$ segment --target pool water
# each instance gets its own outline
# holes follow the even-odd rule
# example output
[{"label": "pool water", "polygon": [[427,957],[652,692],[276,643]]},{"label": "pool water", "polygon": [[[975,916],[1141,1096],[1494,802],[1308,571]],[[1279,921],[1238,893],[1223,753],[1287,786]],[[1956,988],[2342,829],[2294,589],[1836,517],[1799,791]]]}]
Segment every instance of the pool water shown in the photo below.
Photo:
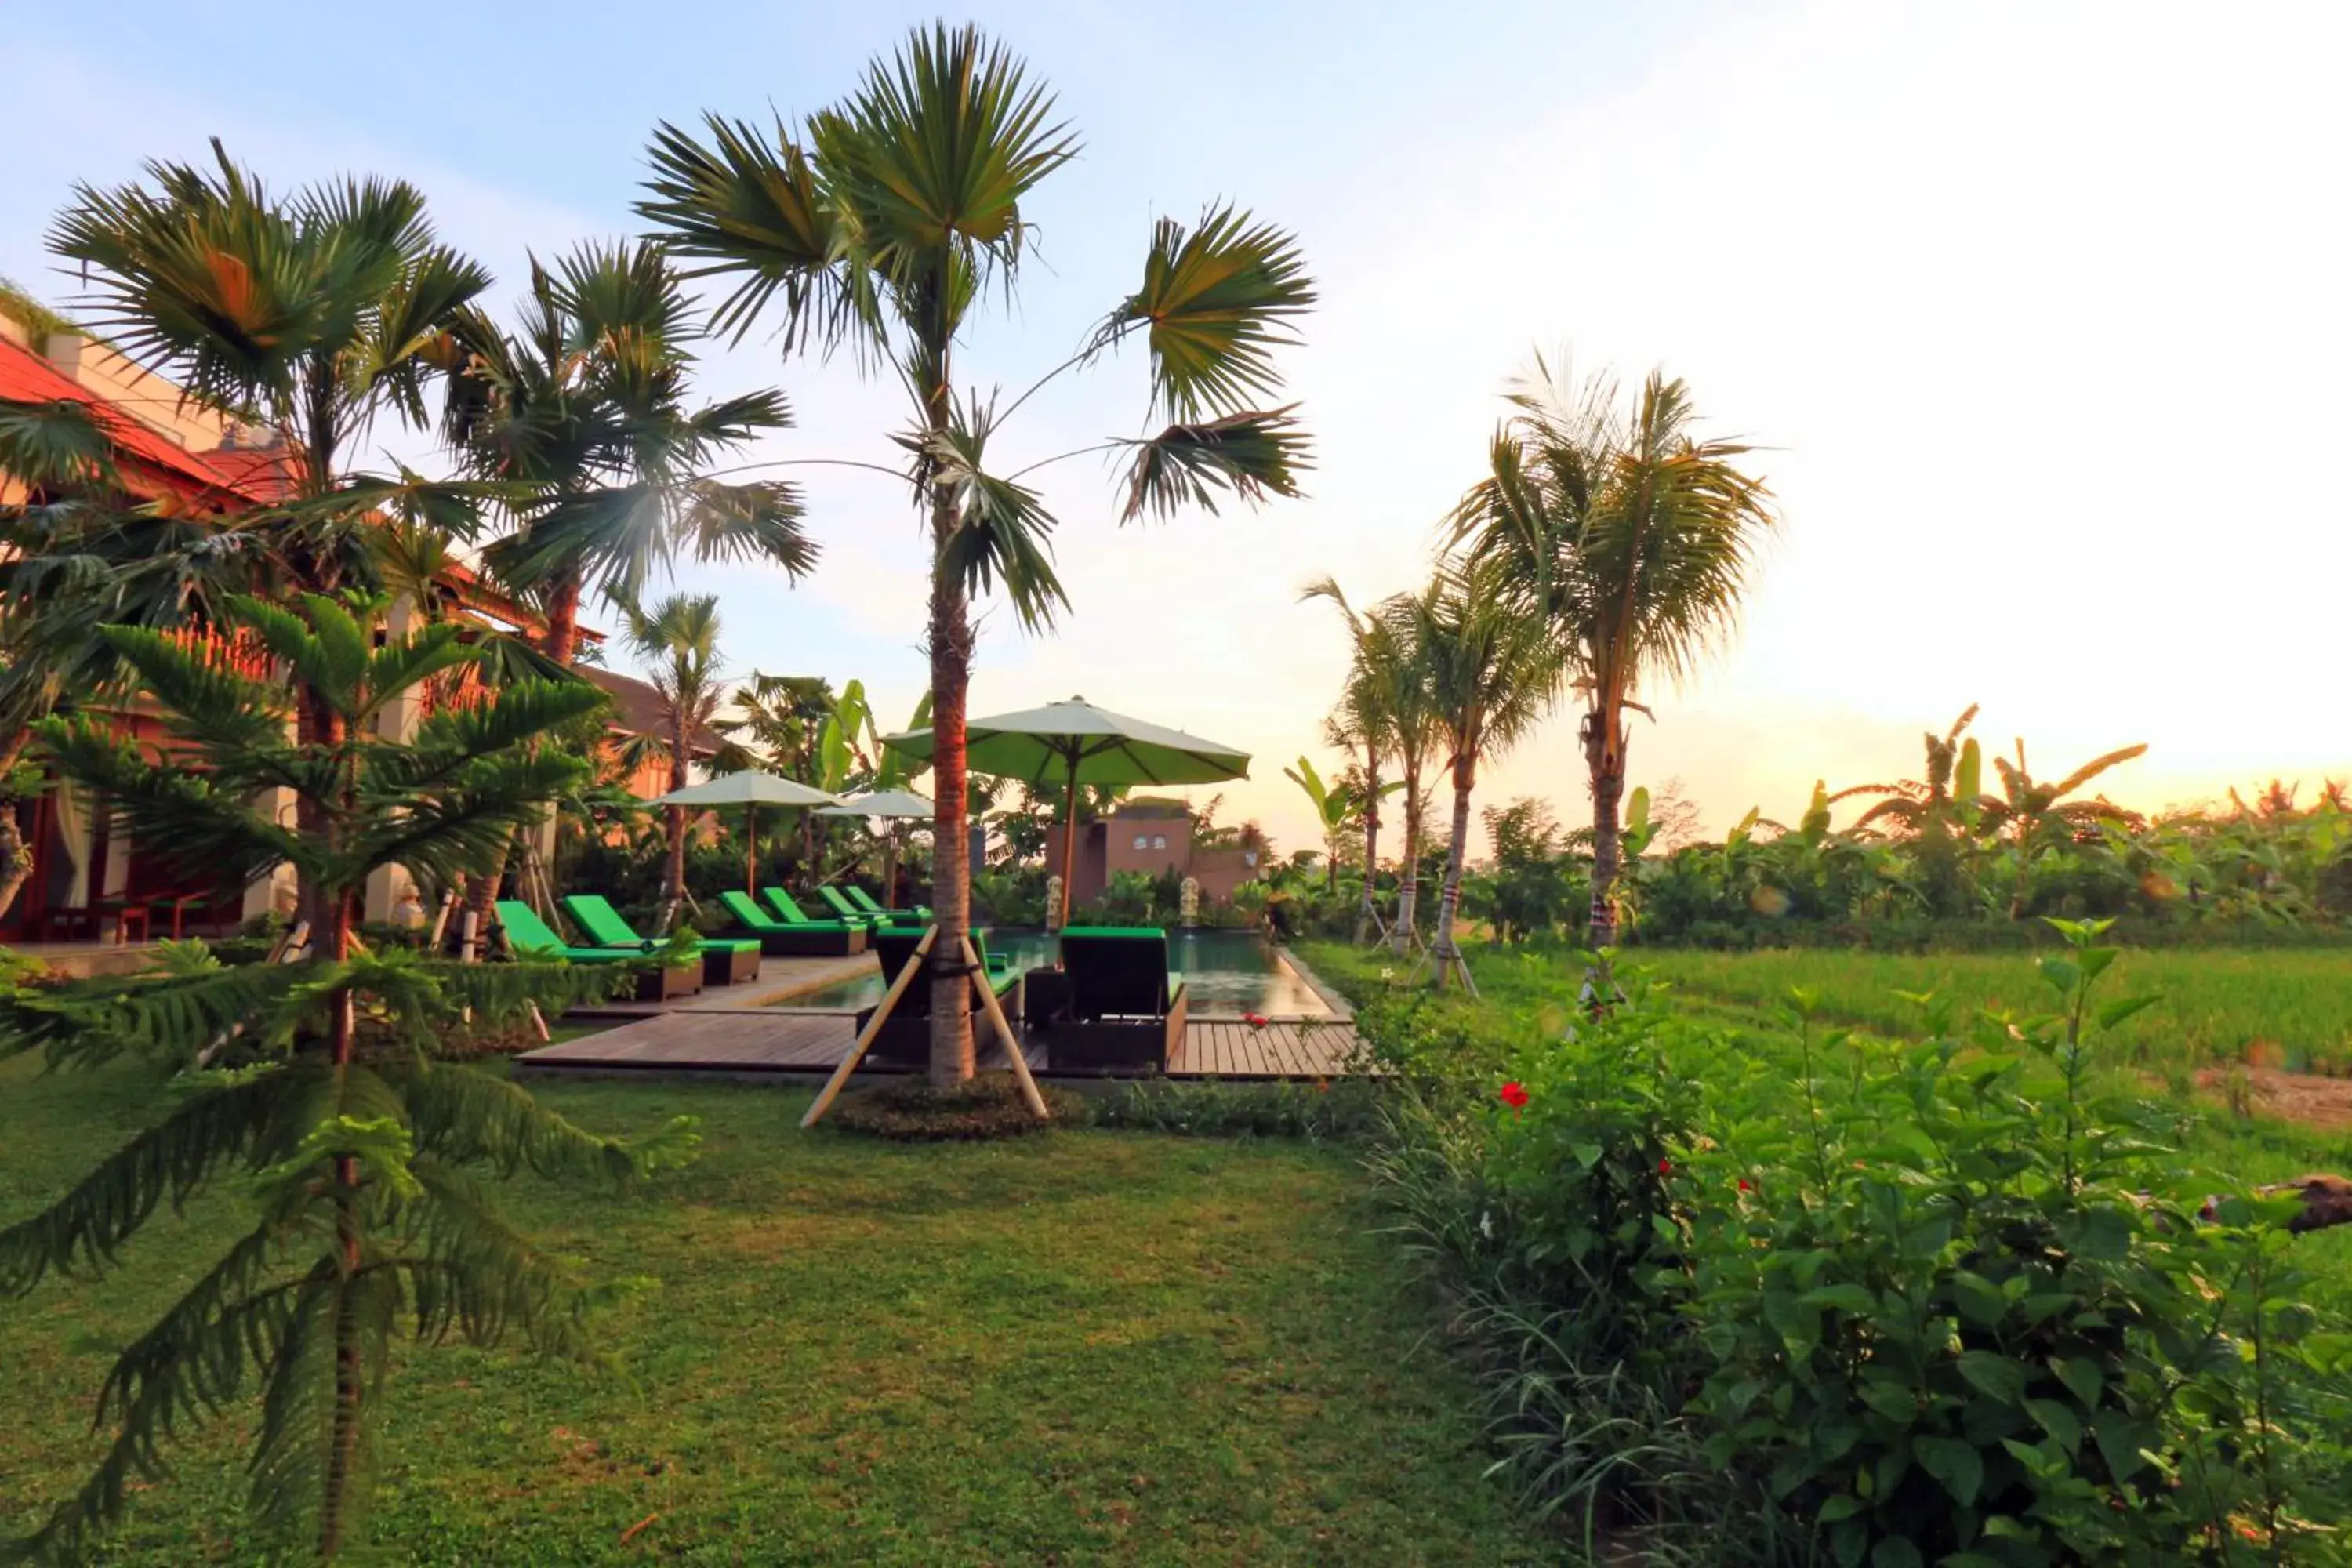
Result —
[{"label": "pool water", "polygon": [[[1169,940],[1171,969],[1187,985],[1191,1016],[1236,1017],[1250,1012],[1271,1017],[1330,1017],[1330,1008],[1267,942],[1253,932],[1213,931],[1171,933]],[[856,1010],[878,1002],[884,988],[878,970],[874,973],[782,999],[776,1005],[797,1009]],[[1010,959],[1016,969],[1024,971],[1055,962],[1057,939],[1042,930],[1004,928],[986,931],[988,954]]]}]

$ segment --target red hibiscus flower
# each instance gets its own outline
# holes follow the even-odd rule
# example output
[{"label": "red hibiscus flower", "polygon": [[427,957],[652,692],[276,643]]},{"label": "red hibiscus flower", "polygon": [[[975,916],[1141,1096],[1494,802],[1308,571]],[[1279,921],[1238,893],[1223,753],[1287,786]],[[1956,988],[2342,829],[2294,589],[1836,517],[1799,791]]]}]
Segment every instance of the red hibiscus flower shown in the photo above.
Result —
[{"label": "red hibiscus flower", "polygon": [[1254,1013],[1245,1013],[1243,1016],[1243,1021],[1254,1030],[1261,1030],[1267,1026],[1270,1021],[1266,1016]]},{"label": "red hibiscus flower", "polygon": [[1499,1099],[1516,1112],[1521,1110],[1528,1102],[1529,1096],[1521,1084],[1516,1080],[1504,1084],[1499,1092]]},{"label": "red hibiscus flower", "polygon": [[1658,1173],[1662,1175],[1672,1175],[1673,1166],[1669,1159],[1662,1158],[1658,1163]]},{"label": "red hibiscus flower", "polygon": [[1739,1178],[1737,1184],[1738,1190],[1742,1193],[1751,1193],[1754,1189],[1752,1183],[1745,1178]]}]

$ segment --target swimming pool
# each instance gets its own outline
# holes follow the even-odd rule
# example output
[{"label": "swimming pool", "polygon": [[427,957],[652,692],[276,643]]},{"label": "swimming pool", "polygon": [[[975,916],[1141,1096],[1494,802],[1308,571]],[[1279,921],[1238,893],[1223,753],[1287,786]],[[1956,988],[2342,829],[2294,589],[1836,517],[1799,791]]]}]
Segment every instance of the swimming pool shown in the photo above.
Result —
[{"label": "swimming pool", "polygon": [[[1271,1017],[1330,1017],[1333,1010],[1267,941],[1249,931],[1213,931],[1171,933],[1169,941],[1171,970],[1187,984],[1191,1016],[1235,1017],[1250,1012]],[[878,969],[873,973],[780,999],[774,1006],[812,1010],[856,1010],[878,1001],[884,989]],[[1023,971],[1055,963],[1057,939],[1043,930],[999,928],[985,932],[989,954],[1004,956]]]}]

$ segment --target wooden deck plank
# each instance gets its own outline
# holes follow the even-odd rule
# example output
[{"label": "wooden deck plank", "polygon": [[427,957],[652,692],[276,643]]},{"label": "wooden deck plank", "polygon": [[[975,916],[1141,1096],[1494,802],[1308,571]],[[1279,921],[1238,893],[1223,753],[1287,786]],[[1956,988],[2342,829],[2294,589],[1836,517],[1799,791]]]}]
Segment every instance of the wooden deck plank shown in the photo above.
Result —
[{"label": "wooden deck plank", "polygon": [[[682,1010],[635,1020],[595,1035],[528,1052],[520,1059],[526,1067],[590,1070],[602,1066],[623,1070],[819,1072],[837,1063],[855,1041],[854,1023],[848,1015],[794,1013],[775,1008],[722,1012]],[[1167,1065],[1169,1077],[1238,1080],[1328,1077],[1337,1075],[1353,1031],[1347,1024],[1309,1030],[1288,1021],[1256,1029],[1230,1019],[1192,1020]],[[1050,1046],[1028,1041],[1024,1053],[1034,1068],[1051,1076]]]}]

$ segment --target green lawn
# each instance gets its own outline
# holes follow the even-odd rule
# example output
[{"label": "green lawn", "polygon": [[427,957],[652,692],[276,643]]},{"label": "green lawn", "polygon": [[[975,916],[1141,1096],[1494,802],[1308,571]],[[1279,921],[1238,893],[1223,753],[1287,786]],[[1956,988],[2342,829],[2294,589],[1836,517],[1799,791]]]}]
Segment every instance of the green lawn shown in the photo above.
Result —
[{"label": "green lawn", "polygon": [[[547,1101],[599,1129],[641,1130],[678,1110],[704,1118],[701,1162],[636,1196],[563,1192],[525,1178],[506,1192],[523,1226],[604,1273],[657,1281],[618,1309],[606,1331],[623,1373],[598,1379],[505,1352],[444,1347],[406,1355],[395,1371],[375,1532],[394,1562],[423,1563],[1498,1563],[1545,1560],[1484,1468],[1466,1381],[1439,1351],[1345,1152],[1076,1130],[988,1147],[894,1147],[793,1130],[804,1095],[736,1086],[553,1086]],[[79,1478],[100,1447],[86,1414],[110,1352],[194,1278],[243,1208],[229,1187],[141,1237],[106,1283],[51,1281],[0,1314],[0,1528],[21,1528]],[[22,1061],[0,1066],[0,1224],[25,1215],[143,1121],[158,1091],[129,1068],[45,1079]],[[185,1451],[176,1477],[139,1494],[109,1563],[250,1563],[235,1447],[251,1415],[238,1410]]]}]

